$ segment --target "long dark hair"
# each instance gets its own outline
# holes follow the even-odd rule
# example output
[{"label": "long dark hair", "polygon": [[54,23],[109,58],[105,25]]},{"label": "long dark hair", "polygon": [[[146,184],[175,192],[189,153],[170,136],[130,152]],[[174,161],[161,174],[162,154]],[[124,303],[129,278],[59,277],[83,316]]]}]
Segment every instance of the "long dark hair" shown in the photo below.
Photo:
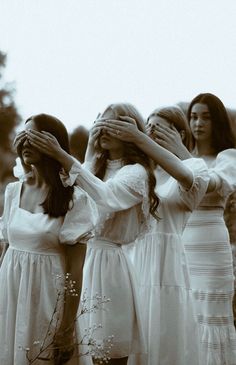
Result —
[{"label": "long dark hair", "polygon": [[[69,209],[70,204],[73,198],[74,187],[64,187],[61,181],[59,174],[62,166],[59,162],[43,153],[42,156],[42,161],[43,169],[42,173],[46,183],[48,186],[48,193],[43,203],[41,204],[44,210],[44,213],[50,215],[48,216],[57,218],[66,214]],[[67,131],[63,123],[58,119],[50,115],[44,114],[38,114],[31,117],[27,119],[25,123],[32,121],[34,122],[39,132],[46,131],[50,133],[55,136],[60,145],[66,152],[70,153],[69,144],[69,139]],[[18,155],[22,158],[22,151],[23,143],[17,147],[17,151]]]},{"label": "long dark hair", "polygon": [[187,117],[190,124],[192,107],[196,104],[199,103],[207,105],[212,123],[212,135],[211,144],[217,154],[218,153],[229,148],[234,148],[235,146],[234,136],[232,131],[231,124],[228,114],[224,105],[220,99],[216,96],[210,93],[201,93],[194,98],[189,105],[187,113]]},{"label": "long dark hair", "polygon": [[[133,143],[123,142],[125,149],[125,153],[123,158],[122,158],[124,165],[139,163],[146,169],[148,175],[149,193],[150,209],[150,213],[156,218],[158,218],[156,211],[159,203],[159,199],[156,195],[154,190],[156,185],[156,179],[153,171],[154,165],[152,160],[140,149]],[[111,109],[114,115],[114,119],[119,119],[120,116],[128,116],[135,119],[138,129],[144,133],[145,133],[145,125],[144,120],[142,116],[132,104],[124,103],[117,104],[112,104],[107,107],[104,113],[109,109]],[[103,179],[106,171],[107,164],[107,160],[109,156],[109,152],[101,148],[98,136],[98,139],[95,144],[95,153],[94,174],[101,179]]]}]

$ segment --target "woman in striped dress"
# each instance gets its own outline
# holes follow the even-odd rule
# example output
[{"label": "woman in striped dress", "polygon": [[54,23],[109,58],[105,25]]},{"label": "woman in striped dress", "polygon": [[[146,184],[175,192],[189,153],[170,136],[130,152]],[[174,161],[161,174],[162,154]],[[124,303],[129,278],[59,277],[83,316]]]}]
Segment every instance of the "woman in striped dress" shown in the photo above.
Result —
[{"label": "woman in striped dress", "polygon": [[193,154],[204,159],[208,166],[210,174],[215,177],[215,190],[205,195],[198,208],[194,211],[189,220],[183,236],[189,268],[196,314],[200,330],[200,342],[202,354],[202,363],[208,365],[236,364],[236,337],[233,319],[232,304],[234,286],[233,285],[234,278],[233,273],[232,256],[228,231],[223,218],[224,209],[228,195],[236,188],[236,152],[234,148],[234,142],[227,113],[223,104],[217,97],[211,94],[201,94],[194,98],[189,107],[188,116],[190,126],[195,143]]},{"label": "woman in striped dress", "polygon": [[[236,337],[233,319],[232,302],[234,288],[233,283],[234,279],[231,250],[228,231],[223,218],[224,209],[228,195],[236,189],[236,152],[234,148],[234,141],[229,119],[225,108],[221,101],[214,94],[204,93],[195,97],[190,104],[187,115],[194,141],[193,156],[203,158],[208,166],[211,184],[215,186],[205,195],[198,207],[191,215],[184,232],[183,237],[188,264],[196,318],[199,326],[201,358],[200,363],[206,365],[228,365],[236,364]],[[188,158],[189,154],[184,147],[175,143],[175,131],[162,126],[158,129],[162,140],[181,158]]]}]

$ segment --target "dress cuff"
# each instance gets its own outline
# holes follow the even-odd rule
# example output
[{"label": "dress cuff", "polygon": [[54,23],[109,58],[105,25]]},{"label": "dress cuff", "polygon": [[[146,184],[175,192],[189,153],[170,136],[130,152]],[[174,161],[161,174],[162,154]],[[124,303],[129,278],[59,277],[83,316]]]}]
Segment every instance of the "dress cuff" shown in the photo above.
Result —
[{"label": "dress cuff", "polygon": [[59,173],[63,186],[65,187],[72,186],[75,184],[77,178],[81,171],[81,166],[80,162],[76,161],[75,161],[72,166],[68,174],[63,168]]}]

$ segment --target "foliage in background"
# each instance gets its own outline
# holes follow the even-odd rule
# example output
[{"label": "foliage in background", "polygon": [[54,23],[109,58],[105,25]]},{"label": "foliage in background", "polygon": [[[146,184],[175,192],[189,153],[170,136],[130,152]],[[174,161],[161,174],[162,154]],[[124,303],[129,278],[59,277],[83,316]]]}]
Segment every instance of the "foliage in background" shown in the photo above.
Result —
[{"label": "foliage in background", "polygon": [[14,101],[14,97],[15,91],[13,83],[5,83],[3,77],[3,72],[6,66],[6,62],[7,58],[6,54],[0,51],[0,216],[2,213],[3,209],[4,193],[6,184],[14,178],[12,171],[14,165],[15,157],[15,153],[12,149],[12,141],[14,137],[15,133],[15,127],[20,123],[21,119]]}]

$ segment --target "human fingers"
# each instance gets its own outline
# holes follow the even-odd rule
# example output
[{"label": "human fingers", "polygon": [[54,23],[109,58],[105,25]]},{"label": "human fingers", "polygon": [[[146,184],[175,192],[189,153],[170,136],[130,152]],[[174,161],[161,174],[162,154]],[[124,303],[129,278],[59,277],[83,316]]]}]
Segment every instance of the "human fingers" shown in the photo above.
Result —
[{"label": "human fingers", "polygon": [[44,133],[36,131],[28,130],[27,133],[27,137],[29,140],[31,145],[40,151],[41,153],[46,154],[52,157],[53,157],[56,152],[60,149],[60,146],[57,140],[54,136],[47,132]]},{"label": "human fingers", "polygon": [[136,120],[135,119],[128,116],[119,116],[119,118],[132,124],[137,125]]},{"label": "human fingers", "polygon": [[162,133],[170,136],[174,136],[175,134],[175,132],[171,127],[158,124],[155,129],[160,132],[162,132]]},{"label": "human fingers", "polygon": [[24,129],[23,131],[22,131],[16,135],[15,139],[14,137],[13,146],[15,148],[17,148],[18,145],[22,143],[23,143],[26,138],[26,133]]},{"label": "human fingers", "polygon": [[124,136],[125,137],[122,133],[124,131],[108,126],[104,126],[103,130],[112,137],[116,138],[120,140],[125,140]]},{"label": "human fingers", "polygon": [[172,123],[170,127],[172,131],[173,131],[179,134],[179,132],[176,128],[174,124]]},{"label": "human fingers", "polygon": [[44,135],[42,132],[34,131],[36,130],[30,130],[30,129],[26,131],[27,137],[31,141],[45,143],[46,139],[49,140],[49,136]]},{"label": "human fingers", "polygon": [[162,140],[168,142],[170,141],[168,140],[170,140],[168,135],[167,133],[162,131],[158,129],[156,129],[152,131],[151,134],[151,135],[154,140],[158,139],[156,140]]},{"label": "human fingers", "polygon": [[123,117],[129,119],[129,121],[120,121],[112,119],[108,119],[107,121],[103,123],[103,126],[108,126],[116,130],[120,130],[118,131],[123,132],[136,133],[138,130],[138,128],[134,119],[129,117]]},{"label": "human fingers", "polygon": [[41,133],[45,136],[49,137],[48,138],[48,140],[57,141],[56,137],[50,133],[46,131],[42,131]]}]

